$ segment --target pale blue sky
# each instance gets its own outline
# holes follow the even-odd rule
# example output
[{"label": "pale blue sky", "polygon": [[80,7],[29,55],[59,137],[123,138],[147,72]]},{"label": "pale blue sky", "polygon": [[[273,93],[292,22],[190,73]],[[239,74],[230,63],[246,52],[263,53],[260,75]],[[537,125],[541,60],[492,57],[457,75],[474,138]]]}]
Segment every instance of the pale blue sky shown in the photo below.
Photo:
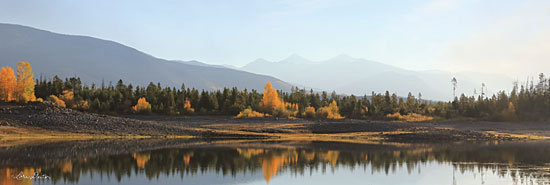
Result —
[{"label": "pale blue sky", "polygon": [[501,72],[524,77],[527,73],[550,72],[550,0],[392,0],[388,1],[368,0],[222,0],[167,1],[107,0],[82,1],[64,0],[26,1],[0,0],[0,22],[20,24],[61,33],[92,36],[122,43],[160,58],[183,60],[198,60],[208,63],[241,66],[258,58],[277,61],[295,53],[313,60],[323,60],[342,54],[378,61],[410,69],[420,70],[431,69]]}]

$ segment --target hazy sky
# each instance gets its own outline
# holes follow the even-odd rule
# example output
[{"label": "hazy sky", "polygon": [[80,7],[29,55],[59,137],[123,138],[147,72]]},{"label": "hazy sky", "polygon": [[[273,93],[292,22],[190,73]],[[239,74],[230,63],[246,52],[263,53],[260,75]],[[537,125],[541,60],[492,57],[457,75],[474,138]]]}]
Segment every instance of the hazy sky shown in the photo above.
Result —
[{"label": "hazy sky", "polygon": [[314,60],[323,60],[342,54],[378,61],[410,69],[420,70],[429,69],[480,71],[507,73],[513,77],[542,72],[550,73],[550,0],[393,0],[387,1],[371,0],[219,0],[167,1],[101,0],[85,1],[63,0],[26,1],[0,0],[0,22],[20,24],[61,33],[91,36],[120,42],[160,58],[184,60],[198,60],[209,63],[241,66],[258,58],[277,61],[295,53]]}]

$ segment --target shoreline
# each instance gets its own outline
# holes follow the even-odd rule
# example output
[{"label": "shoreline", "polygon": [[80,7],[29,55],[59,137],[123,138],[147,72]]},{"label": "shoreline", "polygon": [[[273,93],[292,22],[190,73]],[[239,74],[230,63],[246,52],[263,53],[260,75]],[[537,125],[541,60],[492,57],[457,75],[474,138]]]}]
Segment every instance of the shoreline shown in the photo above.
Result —
[{"label": "shoreline", "polygon": [[550,139],[550,126],[540,123],[521,124],[502,122],[468,122],[450,121],[416,122],[382,121],[345,119],[333,120],[278,119],[266,118],[240,119],[225,116],[194,116],[190,117],[174,116],[138,115],[112,116],[83,112],[59,107],[46,103],[34,103],[26,105],[0,105],[0,145],[10,145],[7,143],[30,143],[34,142],[84,140],[100,139],[179,138],[226,139],[257,139],[311,141],[328,141],[357,143],[366,142],[388,141],[409,142],[466,141],[515,140],[533,140]]}]

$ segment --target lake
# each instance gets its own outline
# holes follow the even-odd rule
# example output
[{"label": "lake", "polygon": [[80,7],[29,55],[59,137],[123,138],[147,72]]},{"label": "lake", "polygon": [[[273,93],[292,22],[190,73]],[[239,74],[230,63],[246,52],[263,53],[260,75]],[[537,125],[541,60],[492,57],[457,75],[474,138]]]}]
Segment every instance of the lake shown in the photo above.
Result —
[{"label": "lake", "polygon": [[115,184],[128,185],[151,184],[258,184],[282,185],[295,184],[435,184],[482,184],[486,185],[517,184],[550,184],[550,142],[546,141],[469,142],[421,143],[366,142],[360,143],[344,143],[325,141],[244,140],[211,140],[207,141],[195,139],[136,139],[134,140],[104,140],[28,143],[16,145],[0,145],[0,181],[2,185],[21,184]]}]

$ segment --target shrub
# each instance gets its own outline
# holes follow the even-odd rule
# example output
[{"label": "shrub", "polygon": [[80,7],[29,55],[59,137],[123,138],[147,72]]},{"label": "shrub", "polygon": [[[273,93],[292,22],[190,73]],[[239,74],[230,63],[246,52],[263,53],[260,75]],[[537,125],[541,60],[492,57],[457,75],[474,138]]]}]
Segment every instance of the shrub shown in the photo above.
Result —
[{"label": "shrub", "polygon": [[73,92],[68,90],[64,90],[62,94],[58,97],[65,102],[66,106],[66,107],[75,109],[77,105],[74,104],[74,94]]},{"label": "shrub", "polygon": [[77,105],[76,104],[77,109],[82,110],[89,110],[90,107],[88,101],[84,100],[80,100]]},{"label": "shrub", "polygon": [[410,122],[414,122],[429,121],[433,120],[433,117],[421,115],[421,114],[414,113],[410,113],[406,115],[402,115],[398,112],[391,114],[389,114],[385,117],[392,119],[405,121]]},{"label": "shrub", "polygon": [[250,108],[246,108],[237,115],[236,118],[252,118],[259,117],[263,117],[267,116],[265,114],[254,111]]},{"label": "shrub", "polygon": [[309,106],[305,108],[305,111],[302,116],[305,118],[315,118],[315,113],[316,115],[315,108],[313,107]]},{"label": "shrub", "polygon": [[292,112],[283,107],[275,107],[273,110],[273,116],[279,118],[290,118],[292,114]]}]

